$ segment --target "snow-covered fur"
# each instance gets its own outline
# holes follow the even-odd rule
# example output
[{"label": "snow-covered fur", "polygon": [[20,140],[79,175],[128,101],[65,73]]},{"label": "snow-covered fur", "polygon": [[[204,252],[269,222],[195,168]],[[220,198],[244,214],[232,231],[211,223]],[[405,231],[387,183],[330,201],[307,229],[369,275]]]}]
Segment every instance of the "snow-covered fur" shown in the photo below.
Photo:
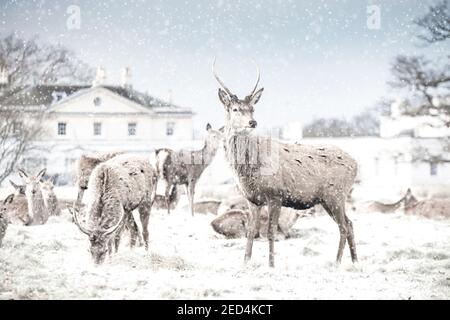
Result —
[{"label": "snow-covered fur", "polygon": [[407,215],[413,215],[422,216],[427,218],[438,219],[446,219],[450,218],[450,199],[446,198],[440,199],[435,199],[417,200],[413,195],[409,188],[407,194],[405,197],[405,204],[404,213]]},{"label": "snow-covered fur", "polygon": [[2,242],[4,237],[5,236],[9,221],[8,220],[6,213],[6,208],[7,207],[4,206],[0,207],[0,247],[2,246]]},{"label": "snow-covered fur", "polygon": [[[236,207],[227,211],[212,221],[211,224],[213,228],[216,232],[225,236],[228,238],[238,238],[243,237],[247,234],[250,215],[249,209],[241,209]],[[287,239],[290,235],[290,230],[300,216],[298,211],[288,208],[282,207],[280,213],[277,230]],[[266,206],[261,209],[259,225],[255,237],[267,237],[269,224],[269,216],[267,208]]]},{"label": "snow-covered fur", "polygon": [[214,75],[223,89],[219,89],[219,98],[226,110],[225,145],[226,157],[243,195],[252,205],[252,216],[247,239],[247,244],[245,257],[246,261],[250,259],[252,253],[253,239],[256,233],[259,217],[259,212],[262,206],[268,205],[269,213],[269,266],[274,267],[274,238],[278,223],[281,206],[297,209],[305,209],[310,208],[317,204],[321,204],[338,225],[340,233],[339,247],[336,262],[340,262],[342,257],[345,244],[348,240],[353,262],[357,260],[352,224],[345,212],[345,201],[354,183],[357,171],[357,163],[352,157],[337,147],[329,146],[313,146],[298,144],[287,144],[274,139],[253,134],[253,130],[258,125],[253,116],[254,112],[254,107],[262,95],[263,88],[257,90],[259,82],[259,72],[256,84],[252,92],[244,99],[240,99],[227,88],[216,74],[213,66]]},{"label": "snow-covered fur", "polygon": [[114,238],[116,249],[118,248],[121,231],[125,225],[134,227],[129,227],[131,234],[131,246],[135,244],[137,237],[135,223],[132,216],[132,210],[139,209],[146,249],[148,246],[148,222],[157,182],[157,176],[147,158],[123,154],[98,165],[93,171],[89,180],[87,196],[87,227],[82,227],[76,217],[75,221],[83,232],[89,235],[90,241],[90,250],[95,263],[102,263],[106,254],[111,248],[111,239]]},{"label": "snow-covered fur", "polygon": [[116,155],[123,154],[123,152],[115,151],[117,152],[110,152],[91,154],[83,154],[78,160],[76,166],[76,175],[75,173],[76,180],[76,184],[78,187],[78,193],[76,203],[75,202],[76,208],[80,206],[82,202],[84,191],[88,188],[88,184],[89,178],[92,172],[97,165],[110,159],[116,156]]},{"label": "snow-covered fur", "polygon": [[31,225],[45,224],[48,221],[49,213],[45,204],[42,192],[40,186],[40,182],[45,173],[46,169],[42,169],[37,175],[28,175],[24,170],[19,170],[19,174],[23,181],[25,185],[25,193],[27,201],[28,207],[29,216],[32,218]]},{"label": "snow-covered fur", "polygon": [[61,214],[61,211],[59,202],[57,197],[54,191],[54,185],[52,181],[50,180],[46,180],[48,181],[41,182],[41,190],[43,195],[44,201],[45,204],[50,215],[55,215],[57,216]]},{"label": "snow-covered fur", "polygon": [[32,221],[32,217],[29,214],[28,206],[28,202],[26,196],[21,194],[11,194],[6,197],[2,204],[2,210],[4,210],[6,216],[11,224],[22,225],[30,225]]},{"label": "snow-covered fur", "polygon": [[200,150],[193,151],[185,150],[174,151],[170,149],[159,149],[155,150],[156,166],[160,181],[165,181],[166,186],[165,191],[165,196],[167,203],[168,213],[170,213],[170,206],[168,200],[173,188],[177,185],[184,185],[187,193],[191,214],[194,215],[194,197],[196,184],[203,172],[213,159],[219,146],[223,138],[221,133],[217,130],[213,130],[209,123],[206,128],[207,132],[204,147]]}]

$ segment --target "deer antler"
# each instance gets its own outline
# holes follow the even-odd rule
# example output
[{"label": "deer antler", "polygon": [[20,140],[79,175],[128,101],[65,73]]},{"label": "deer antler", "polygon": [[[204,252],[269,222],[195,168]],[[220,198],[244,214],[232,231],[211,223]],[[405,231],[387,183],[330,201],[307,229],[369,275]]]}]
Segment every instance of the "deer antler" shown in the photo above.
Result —
[{"label": "deer antler", "polygon": [[223,89],[231,96],[234,95],[231,92],[220,79],[217,74],[215,69],[216,57],[214,57],[213,66],[212,64],[212,69],[214,76]]},{"label": "deer antler", "polygon": [[89,236],[92,234],[92,231],[89,230],[83,227],[80,223],[78,219],[78,210],[74,205],[73,211],[69,206],[68,208],[70,212],[71,212],[74,219],[75,224],[77,225],[81,232],[82,232]]},{"label": "deer antler", "polygon": [[253,61],[253,62],[255,65],[257,72],[257,76],[256,83],[254,87],[254,88],[249,96],[252,97],[255,92],[259,84],[260,78],[260,70],[258,66],[254,60]]},{"label": "deer antler", "polygon": [[105,235],[109,235],[113,233],[120,227],[122,223],[125,218],[125,213],[123,209],[122,208],[122,213],[120,218],[117,224],[105,230],[104,231]]}]

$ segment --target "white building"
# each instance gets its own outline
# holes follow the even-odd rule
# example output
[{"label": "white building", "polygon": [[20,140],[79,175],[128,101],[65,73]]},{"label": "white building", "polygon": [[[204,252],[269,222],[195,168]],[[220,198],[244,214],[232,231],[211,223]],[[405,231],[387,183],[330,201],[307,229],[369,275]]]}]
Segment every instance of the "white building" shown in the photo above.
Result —
[{"label": "white building", "polygon": [[449,142],[445,139],[450,137],[450,129],[442,125],[436,117],[426,116],[409,116],[400,114],[394,105],[390,115],[382,116],[380,120],[380,137],[354,137],[302,138],[301,134],[293,132],[292,127],[298,128],[298,124],[289,125],[283,128],[283,139],[292,142],[296,141],[307,144],[329,144],[338,146],[353,156],[358,162],[359,168],[358,177],[359,185],[363,187],[364,191],[373,190],[375,194],[385,200],[393,200],[410,187],[418,196],[450,196],[450,153],[444,149]]},{"label": "white building", "polygon": [[46,167],[49,174],[60,176],[60,183],[70,182],[73,170],[73,162],[84,152],[123,150],[133,152],[147,152],[157,147],[185,147],[192,143],[193,133],[192,122],[193,112],[188,108],[183,108],[134,90],[129,83],[129,68],[124,73],[124,80],[121,86],[104,85],[105,76],[103,70],[99,69],[95,80],[92,86],[60,85],[44,85],[28,86],[5,93],[0,99],[1,106],[24,109],[24,117],[32,118],[39,114],[45,113],[44,123],[45,135],[36,144],[41,149],[37,152],[27,155],[23,165],[31,170]]}]

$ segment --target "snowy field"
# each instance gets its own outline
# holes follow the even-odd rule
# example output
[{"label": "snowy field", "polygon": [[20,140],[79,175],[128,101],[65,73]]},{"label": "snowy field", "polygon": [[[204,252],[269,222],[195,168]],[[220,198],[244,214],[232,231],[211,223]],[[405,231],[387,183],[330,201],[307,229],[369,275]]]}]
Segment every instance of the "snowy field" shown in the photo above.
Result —
[{"label": "snowy field", "polygon": [[67,211],[60,217],[51,217],[47,225],[26,227],[10,225],[0,252],[0,299],[241,299],[450,299],[450,221],[436,221],[418,217],[406,217],[400,214],[391,215],[355,213],[349,214],[354,224],[360,263],[352,265],[347,247],[341,266],[335,267],[334,260],[338,244],[338,231],[334,222],[327,216],[300,218],[295,225],[290,239],[276,241],[276,269],[268,269],[268,243],[264,240],[255,241],[252,263],[243,265],[245,239],[227,240],[215,234],[210,225],[213,215],[196,215],[193,219],[187,211],[180,208],[168,216],[165,211],[154,210],[150,222],[150,249],[147,253],[143,248],[129,249],[125,238],[119,252],[100,266],[94,266],[90,259],[87,237],[72,224]]}]

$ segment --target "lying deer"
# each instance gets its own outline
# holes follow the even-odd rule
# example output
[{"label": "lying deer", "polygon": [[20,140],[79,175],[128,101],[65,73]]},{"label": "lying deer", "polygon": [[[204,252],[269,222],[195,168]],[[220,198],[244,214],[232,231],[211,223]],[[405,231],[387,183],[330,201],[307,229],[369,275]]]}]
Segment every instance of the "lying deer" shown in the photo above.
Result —
[{"label": "lying deer", "polygon": [[194,216],[194,197],[196,184],[204,171],[209,165],[214,157],[222,139],[222,135],[218,130],[213,130],[210,124],[206,124],[207,135],[205,141],[204,146],[201,150],[191,151],[186,150],[174,151],[170,149],[158,149],[155,151],[156,155],[156,167],[158,174],[160,180],[164,181],[166,185],[165,190],[166,205],[168,213],[170,214],[170,205],[169,200],[172,189],[178,185],[184,185],[187,193],[191,215]]},{"label": "lying deer", "polygon": [[248,201],[251,208],[251,214],[247,237],[247,244],[245,254],[245,262],[251,258],[253,242],[257,229],[260,210],[264,205],[268,205],[269,217],[269,227],[268,231],[269,247],[269,266],[274,267],[274,236],[277,228],[281,206],[302,210],[309,208],[320,203],[337,224],[340,232],[340,238],[336,262],[341,263],[344,247],[348,240],[353,263],[357,260],[357,256],[352,224],[345,211],[345,200],[354,183],[357,171],[357,163],[351,156],[336,147],[328,146],[324,147],[282,143],[273,139],[252,134],[257,125],[256,121],[253,116],[254,107],[262,95],[263,87],[257,91],[260,77],[259,69],[256,84],[248,97],[240,99],[227,88],[215,72],[215,59],[213,65],[213,74],[221,87],[218,91],[219,98],[225,109],[226,114],[225,137],[225,151],[227,160],[231,167],[242,193]]}]

